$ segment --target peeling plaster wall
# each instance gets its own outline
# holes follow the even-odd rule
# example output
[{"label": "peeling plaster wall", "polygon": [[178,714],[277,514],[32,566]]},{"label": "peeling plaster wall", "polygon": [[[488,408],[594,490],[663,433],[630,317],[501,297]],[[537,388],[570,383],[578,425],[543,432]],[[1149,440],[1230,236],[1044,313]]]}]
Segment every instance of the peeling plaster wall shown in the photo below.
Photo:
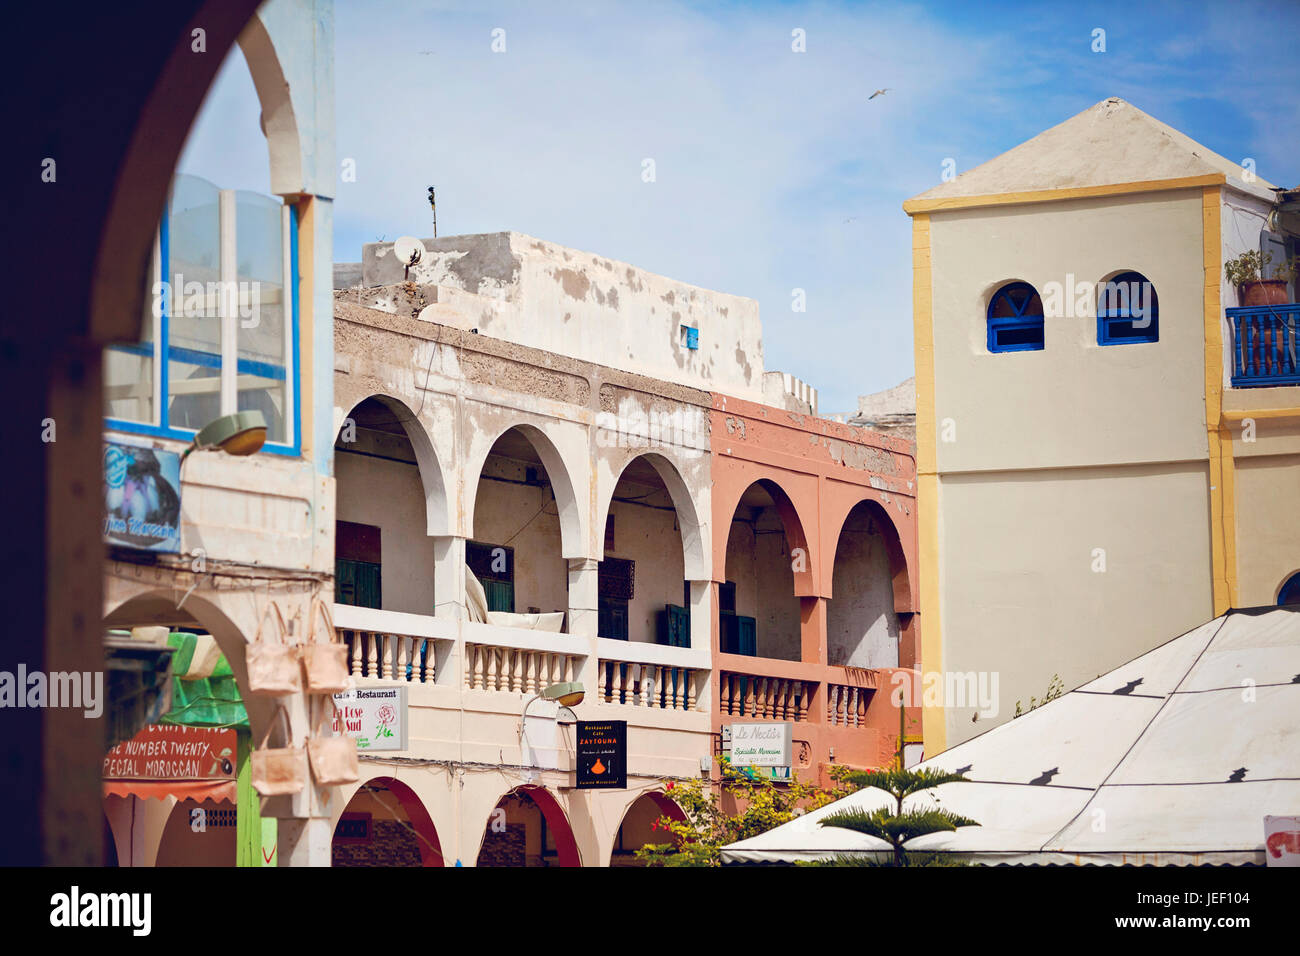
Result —
[{"label": "peeling plaster wall", "polygon": [[[517,232],[423,239],[426,253],[407,275],[392,253],[392,243],[373,243],[363,246],[363,286],[370,287],[397,284],[405,279],[439,287],[439,299],[460,312],[481,334],[677,383],[719,390],[760,401],[762,397],[764,369],[757,302],[696,287],[591,254],[544,242]],[[699,328],[699,349],[687,349],[683,343],[682,326]]]},{"label": "peeling plaster wall", "polygon": [[899,666],[899,620],[894,610],[889,560],[884,541],[878,532],[868,530],[869,522],[852,518],[841,534],[835,559],[832,582],[834,598],[827,602],[827,641],[828,663],[853,667],[880,668]]},{"label": "peeling plaster wall", "polygon": [[628,607],[628,636],[631,641],[655,643],[658,613],[668,604],[682,606],[684,573],[680,532],[676,529],[675,512],[658,509],[671,506],[671,498],[661,489],[625,482],[617,490],[618,497],[637,498],[649,495],[641,504],[613,502],[610,510],[614,517],[615,545],[605,556],[634,560],[634,595]]}]

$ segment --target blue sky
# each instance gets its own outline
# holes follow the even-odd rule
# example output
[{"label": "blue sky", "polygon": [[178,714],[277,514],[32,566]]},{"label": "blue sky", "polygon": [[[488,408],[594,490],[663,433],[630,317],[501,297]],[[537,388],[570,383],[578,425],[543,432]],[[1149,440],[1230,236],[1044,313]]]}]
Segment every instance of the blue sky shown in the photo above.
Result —
[{"label": "blue sky", "polygon": [[[1300,25],[1299,3],[678,3],[338,2],[335,9],[337,159],[355,161],[356,182],[338,182],[335,200],[335,259],[355,262],[362,243],[404,234],[431,235],[425,187],[437,184],[440,235],[516,230],[699,285],[757,299],[764,324],[765,367],[793,373],[820,389],[823,413],[853,410],[857,396],[894,385],[912,374],[910,225],[900,203],[938,183],[945,158],[968,170],[1111,95],[1119,96],[1231,159],[1254,158],[1260,176],[1279,185],[1300,185],[1300,62],[1288,52]],[[238,51],[222,69],[179,167],[229,187],[266,191],[269,183],[255,92]],[[806,290],[807,312],[792,312],[792,289]],[[791,51],[793,30],[806,31],[806,53]],[[505,53],[490,49],[495,28],[505,29]],[[1105,29],[1105,53],[1091,51],[1095,28]],[[645,158],[655,160],[656,182],[642,182]]]}]

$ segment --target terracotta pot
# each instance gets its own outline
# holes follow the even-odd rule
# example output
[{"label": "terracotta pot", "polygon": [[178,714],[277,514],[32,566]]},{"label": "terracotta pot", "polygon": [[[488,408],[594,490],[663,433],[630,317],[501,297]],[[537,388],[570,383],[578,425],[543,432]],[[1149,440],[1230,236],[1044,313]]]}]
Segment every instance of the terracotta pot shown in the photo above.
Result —
[{"label": "terracotta pot", "polygon": [[1289,304],[1288,284],[1285,280],[1277,279],[1269,279],[1242,283],[1239,287],[1239,300],[1243,307]]}]

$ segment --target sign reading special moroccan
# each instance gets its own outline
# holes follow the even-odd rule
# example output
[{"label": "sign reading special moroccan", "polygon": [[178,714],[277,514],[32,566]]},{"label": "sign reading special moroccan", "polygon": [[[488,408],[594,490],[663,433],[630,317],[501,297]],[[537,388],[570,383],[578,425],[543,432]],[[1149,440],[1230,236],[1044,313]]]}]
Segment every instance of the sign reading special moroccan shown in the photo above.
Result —
[{"label": "sign reading special moroccan", "polygon": [[104,534],[106,543],[159,552],[178,553],[180,549],[180,455],[169,451],[116,443],[106,443],[104,448],[103,471],[106,511]]},{"label": "sign reading special moroccan", "polygon": [[576,768],[576,785],[578,789],[625,789],[627,785],[627,721],[579,721],[577,725]]},{"label": "sign reading special moroccan", "polygon": [[213,728],[150,724],[146,726],[132,738],[113,747],[104,758],[103,777],[108,780],[235,780],[236,771],[237,731],[233,728]]},{"label": "sign reading special moroccan", "polygon": [[789,768],[793,763],[793,752],[792,723],[787,722],[771,723],[730,723],[730,759],[733,766],[768,767]]},{"label": "sign reading special moroccan", "polygon": [[358,751],[399,751],[408,749],[408,720],[407,687],[398,685],[385,687],[361,687],[333,695],[336,707],[333,719],[334,733],[346,734],[355,738]]}]

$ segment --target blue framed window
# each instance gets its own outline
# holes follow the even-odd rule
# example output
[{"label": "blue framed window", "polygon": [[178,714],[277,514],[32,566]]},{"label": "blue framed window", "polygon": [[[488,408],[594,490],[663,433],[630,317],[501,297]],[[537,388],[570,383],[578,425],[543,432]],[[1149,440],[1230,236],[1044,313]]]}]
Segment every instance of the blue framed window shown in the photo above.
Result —
[{"label": "blue framed window", "polygon": [[1013,282],[999,288],[990,300],[987,312],[987,344],[990,352],[1007,352],[1040,350],[1044,349],[1044,312],[1040,296],[1031,284],[1023,282]]},{"label": "blue framed window", "polygon": [[1158,298],[1153,285],[1140,273],[1129,271],[1099,284],[1097,296],[1097,333],[1099,345],[1111,345],[1158,342],[1159,337],[1159,315]]},{"label": "blue framed window", "polygon": [[269,425],[264,451],[293,456],[301,454],[299,350],[298,245],[296,209],[269,195],[221,189],[197,176],[177,176],[158,232],[142,342],[105,349],[105,425],[109,430],[186,440],[210,421],[233,410],[260,410]]},{"label": "blue framed window", "polygon": [[1290,577],[1283,585],[1279,593],[1277,603],[1280,606],[1293,605],[1300,605],[1300,571]]}]

